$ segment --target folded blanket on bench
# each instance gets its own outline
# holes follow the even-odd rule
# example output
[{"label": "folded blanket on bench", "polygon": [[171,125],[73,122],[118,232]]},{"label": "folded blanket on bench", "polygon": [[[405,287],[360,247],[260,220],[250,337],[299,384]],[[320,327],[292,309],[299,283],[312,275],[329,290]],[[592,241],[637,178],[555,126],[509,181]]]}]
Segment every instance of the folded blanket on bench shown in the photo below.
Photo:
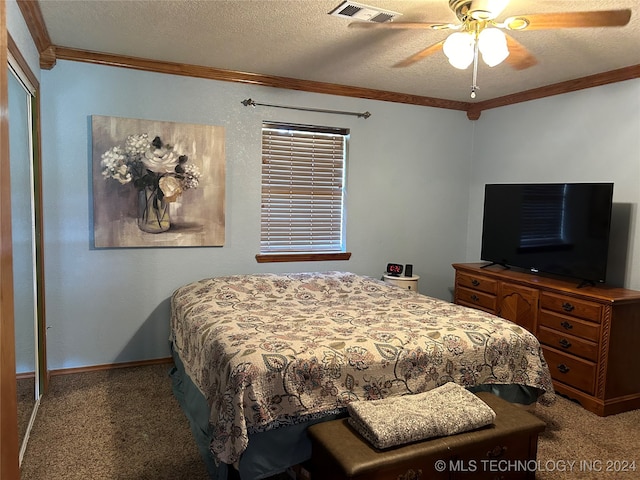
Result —
[{"label": "folded blanket on bench", "polygon": [[378,449],[382,449],[439,436],[446,436],[482,427],[493,423],[496,414],[486,403],[460,385],[451,382],[423,393],[370,401],[359,401],[350,403],[347,408],[350,415],[349,422],[354,429]]}]

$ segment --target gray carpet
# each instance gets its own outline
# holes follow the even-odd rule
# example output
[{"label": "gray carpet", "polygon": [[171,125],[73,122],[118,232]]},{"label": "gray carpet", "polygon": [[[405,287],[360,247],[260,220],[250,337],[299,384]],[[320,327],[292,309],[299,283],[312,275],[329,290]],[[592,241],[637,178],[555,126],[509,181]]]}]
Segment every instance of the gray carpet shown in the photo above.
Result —
[{"label": "gray carpet", "polygon": [[574,480],[583,479],[606,480],[610,479],[623,480],[640,480],[640,409],[606,417],[600,417],[585,410],[577,404],[558,395],[555,402],[549,407],[537,406],[534,414],[547,423],[547,429],[539,436],[538,461],[541,467],[536,476],[536,480]]},{"label": "gray carpet", "polygon": [[[23,462],[21,480],[27,480],[206,480],[207,476],[185,418],[172,394],[168,364],[51,377],[49,394],[43,398]],[[593,415],[571,401],[560,397],[549,407],[538,405],[535,414],[547,423],[547,430],[540,436],[538,458],[541,468],[535,477],[539,480],[617,479],[628,480],[640,478],[640,410],[603,418]],[[607,464],[618,471],[623,464],[614,461],[636,461],[636,472],[606,472]]]},{"label": "gray carpet", "polygon": [[168,372],[170,364],[127,368],[52,377],[47,395],[42,398],[23,461],[21,480],[108,480],[160,480],[164,479],[204,480],[208,478],[185,417],[173,396]]}]

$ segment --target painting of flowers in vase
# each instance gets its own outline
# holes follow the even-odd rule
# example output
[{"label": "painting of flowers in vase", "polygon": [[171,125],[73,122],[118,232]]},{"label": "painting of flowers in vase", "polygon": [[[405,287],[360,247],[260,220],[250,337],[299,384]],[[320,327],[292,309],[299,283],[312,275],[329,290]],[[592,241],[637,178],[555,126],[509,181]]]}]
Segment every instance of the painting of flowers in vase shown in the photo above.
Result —
[{"label": "painting of flowers in vase", "polygon": [[96,248],[135,247],[223,246],[225,230],[225,148],[224,127],[93,115],[91,119],[92,141],[94,244]]}]

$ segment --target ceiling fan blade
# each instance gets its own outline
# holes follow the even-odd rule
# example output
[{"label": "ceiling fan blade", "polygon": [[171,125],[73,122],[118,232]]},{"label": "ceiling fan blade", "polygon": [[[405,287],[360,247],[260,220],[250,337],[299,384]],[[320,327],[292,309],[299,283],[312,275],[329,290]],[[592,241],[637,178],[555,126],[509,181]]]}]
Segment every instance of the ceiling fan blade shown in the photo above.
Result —
[{"label": "ceiling fan blade", "polygon": [[532,67],[538,63],[536,58],[520,43],[508,34],[505,34],[507,41],[507,47],[509,51],[509,55],[504,61],[516,70],[523,70]]},{"label": "ceiling fan blade", "polygon": [[432,29],[436,30],[449,29],[459,29],[461,25],[438,23],[410,22],[387,22],[383,23],[363,22],[353,22],[348,25],[351,28],[376,29]]},{"label": "ceiling fan blade", "polygon": [[566,28],[597,27],[624,26],[629,22],[631,15],[631,9],[616,10],[581,12],[548,13],[521,15],[507,18],[504,22],[505,29],[513,30],[536,30]]},{"label": "ceiling fan blade", "polygon": [[411,65],[419,61],[428,56],[441,51],[444,43],[444,40],[443,40],[426,48],[392,66],[397,67],[406,67]]}]

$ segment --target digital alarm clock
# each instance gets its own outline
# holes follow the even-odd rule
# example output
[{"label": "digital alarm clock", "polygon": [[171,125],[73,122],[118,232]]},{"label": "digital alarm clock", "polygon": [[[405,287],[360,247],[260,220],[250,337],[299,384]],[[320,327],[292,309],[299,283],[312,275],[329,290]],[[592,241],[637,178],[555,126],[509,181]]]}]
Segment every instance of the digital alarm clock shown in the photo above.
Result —
[{"label": "digital alarm clock", "polygon": [[403,270],[403,264],[388,263],[386,268],[387,274],[391,275],[392,276],[399,276],[402,274]]}]

